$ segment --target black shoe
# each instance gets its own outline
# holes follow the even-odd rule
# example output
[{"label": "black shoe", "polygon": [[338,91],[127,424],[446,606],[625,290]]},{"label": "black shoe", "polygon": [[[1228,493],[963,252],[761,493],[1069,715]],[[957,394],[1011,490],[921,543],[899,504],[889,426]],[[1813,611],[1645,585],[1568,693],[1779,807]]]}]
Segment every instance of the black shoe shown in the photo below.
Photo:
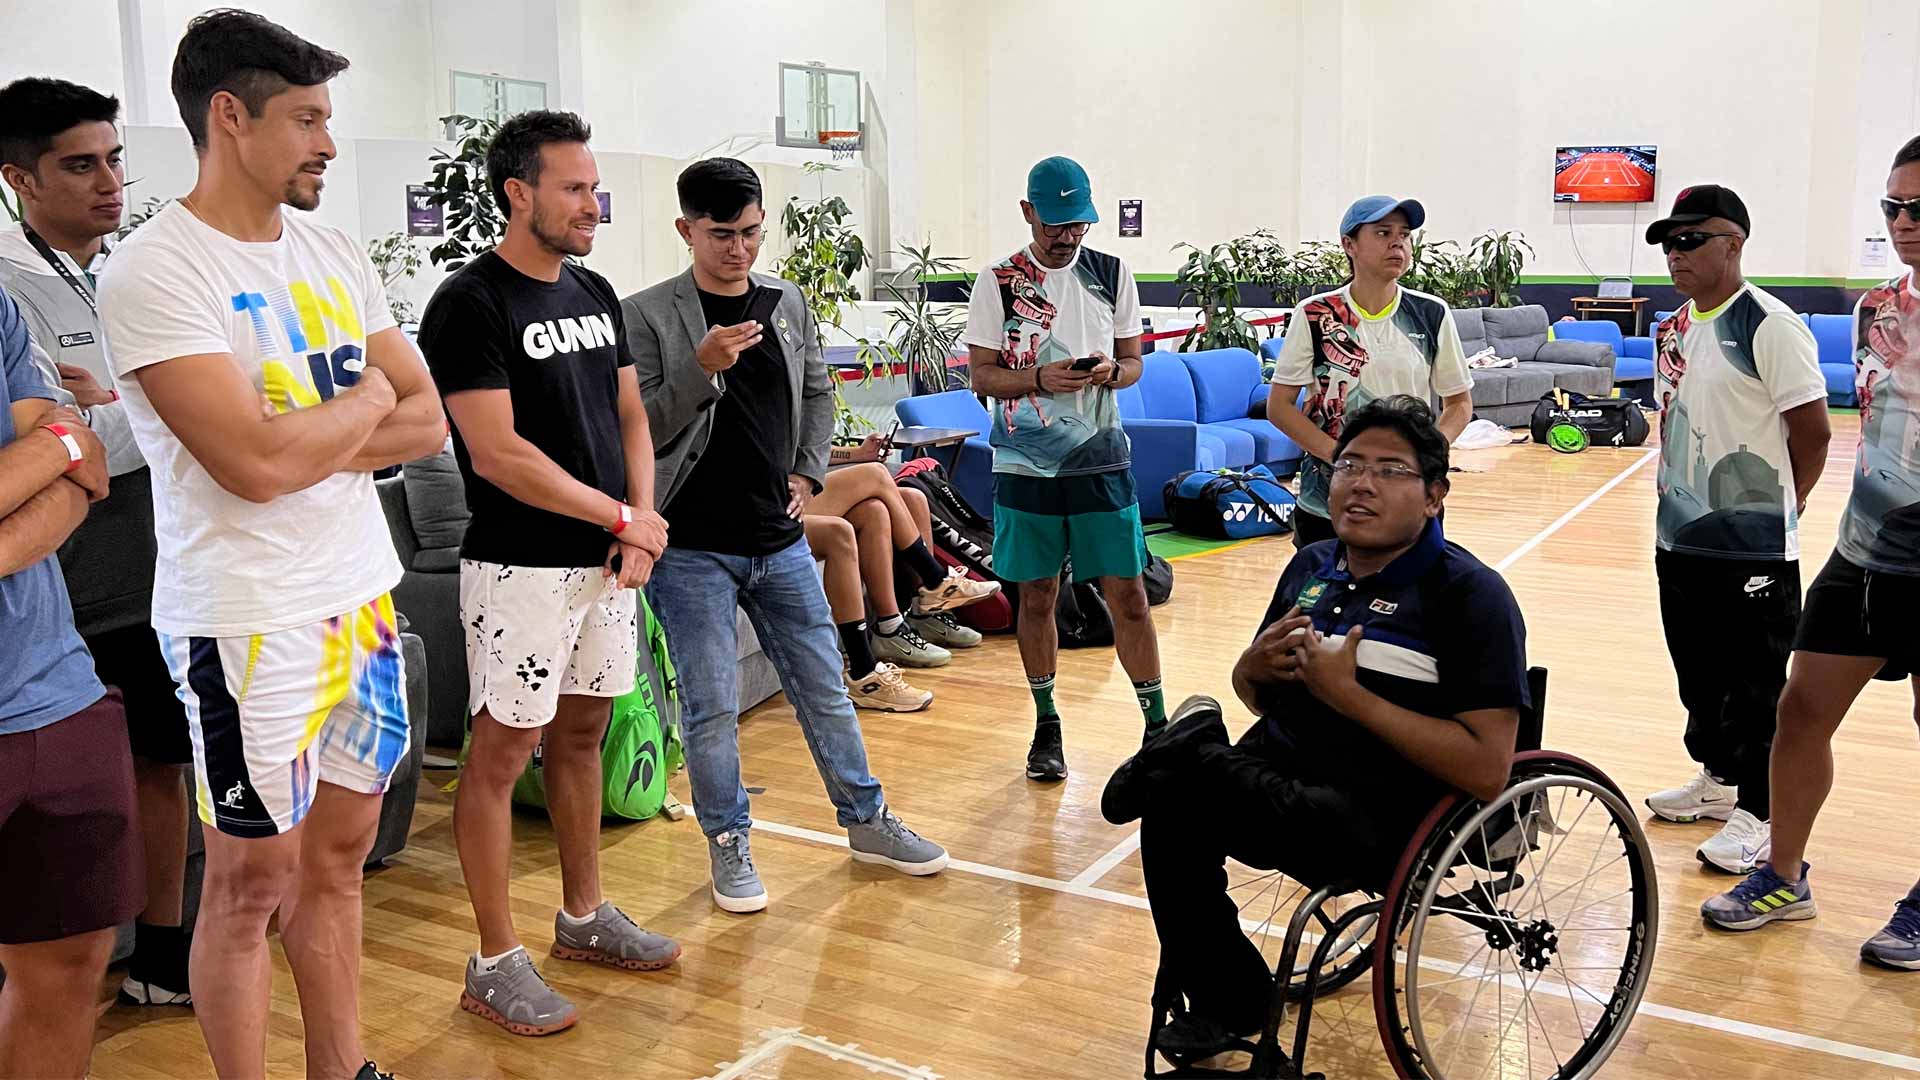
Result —
[{"label": "black shoe", "polygon": [[1069,775],[1064,758],[1060,719],[1056,716],[1037,723],[1027,759],[1026,774],[1029,779],[1048,783],[1062,781]]},{"label": "black shoe", "polygon": [[1162,729],[1149,738],[1138,753],[1121,764],[1110,779],[1101,797],[1101,815],[1112,824],[1125,825],[1140,818],[1149,804],[1151,792],[1160,777],[1182,765],[1194,747],[1204,743],[1229,744],[1218,701],[1203,695],[1195,695],[1183,702]]},{"label": "black shoe", "polygon": [[355,1076],[355,1080],[394,1080],[394,1074],[390,1073],[380,1072],[373,1061],[366,1061]]},{"label": "black shoe", "polygon": [[1261,1030],[1261,1024],[1257,1021],[1237,1030],[1210,1017],[1191,1012],[1177,1014],[1159,1033],[1156,1046],[1163,1053],[1191,1062],[1239,1049],[1241,1041],[1251,1038]]}]

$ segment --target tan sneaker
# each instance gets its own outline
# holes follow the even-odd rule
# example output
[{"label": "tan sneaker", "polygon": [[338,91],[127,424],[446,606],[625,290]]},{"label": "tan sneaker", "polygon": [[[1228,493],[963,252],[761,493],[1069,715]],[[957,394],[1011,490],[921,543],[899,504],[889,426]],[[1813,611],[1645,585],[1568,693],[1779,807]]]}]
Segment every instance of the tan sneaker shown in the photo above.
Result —
[{"label": "tan sneaker", "polygon": [[996,581],[981,581],[970,578],[962,566],[949,567],[947,578],[938,586],[920,588],[911,606],[911,615],[924,615],[966,606],[998,594],[1002,586]]},{"label": "tan sneaker", "polygon": [[915,688],[905,681],[899,668],[892,664],[880,662],[871,674],[859,679],[848,678],[848,689],[852,702],[859,708],[893,712],[910,712],[923,710],[930,705],[934,697],[933,692]]}]

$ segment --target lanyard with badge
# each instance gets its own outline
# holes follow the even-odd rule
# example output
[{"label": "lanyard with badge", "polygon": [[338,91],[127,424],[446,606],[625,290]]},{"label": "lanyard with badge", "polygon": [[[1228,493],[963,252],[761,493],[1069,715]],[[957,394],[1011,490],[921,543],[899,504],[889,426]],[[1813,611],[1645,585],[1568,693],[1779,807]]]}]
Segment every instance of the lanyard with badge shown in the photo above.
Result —
[{"label": "lanyard with badge", "polygon": [[26,238],[56,272],[87,305],[92,313],[97,317],[98,311],[96,302],[92,293],[69,269],[66,263],[36,231],[22,222],[22,228]]}]

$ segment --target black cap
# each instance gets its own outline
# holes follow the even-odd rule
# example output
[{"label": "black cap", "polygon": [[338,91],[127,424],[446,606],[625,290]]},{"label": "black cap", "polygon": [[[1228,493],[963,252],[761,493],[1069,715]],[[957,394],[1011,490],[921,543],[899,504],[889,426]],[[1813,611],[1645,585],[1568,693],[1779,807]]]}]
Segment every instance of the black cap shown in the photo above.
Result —
[{"label": "black cap", "polygon": [[1648,244],[1659,244],[1674,226],[1696,224],[1711,218],[1722,218],[1738,224],[1743,232],[1751,235],[1749,215],[1744,203],[1731,189],[1718,185],[1693,185],[1682,190],[1676,198],[1670,215],[1649,225],[1645,235]]}]

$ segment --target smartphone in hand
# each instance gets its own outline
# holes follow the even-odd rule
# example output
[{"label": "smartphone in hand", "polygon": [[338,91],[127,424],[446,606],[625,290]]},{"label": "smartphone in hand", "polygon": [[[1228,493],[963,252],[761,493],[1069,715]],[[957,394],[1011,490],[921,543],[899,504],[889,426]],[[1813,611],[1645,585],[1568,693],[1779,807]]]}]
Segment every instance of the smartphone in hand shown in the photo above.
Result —
[{"label": "smartphone in hand", "polygon": [[1074,360],[1069,370],[1084,372],[1093,370],[1101,361],[1099,357],[1085,357]]},{"label": "smartphone in hand", "polygon": [[765,332],[771,333],[774,328],[775,313],[783,294],[779,288],[763,286],[756,286],[747,306],[745,320],[759,323]]}]

